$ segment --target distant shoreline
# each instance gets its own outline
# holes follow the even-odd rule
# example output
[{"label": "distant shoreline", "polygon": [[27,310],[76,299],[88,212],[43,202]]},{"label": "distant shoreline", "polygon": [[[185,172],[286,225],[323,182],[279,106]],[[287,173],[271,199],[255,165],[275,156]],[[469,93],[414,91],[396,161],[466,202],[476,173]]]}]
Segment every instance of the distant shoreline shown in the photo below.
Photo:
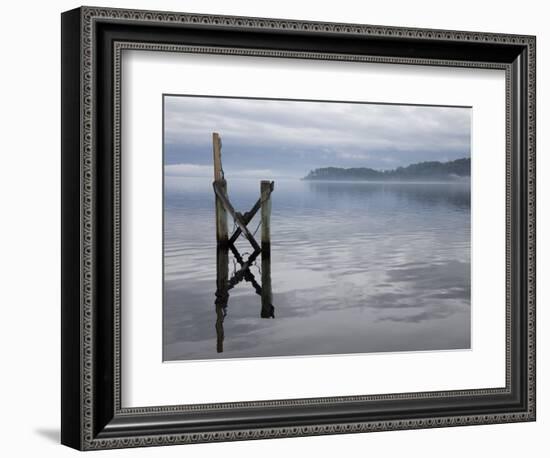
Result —
[{"label": "distant shoreline", "polygon": [[310,171],[308,175],[301,179],[308,181],[344,181],[397,182],[464,182],[470,179],[471,158],[463,158],[452,161],[444,162],[435,161],[415,163],[405,167],[400,167],[390,170],[378,170],[363,167],[357,168],[323,167]]}]

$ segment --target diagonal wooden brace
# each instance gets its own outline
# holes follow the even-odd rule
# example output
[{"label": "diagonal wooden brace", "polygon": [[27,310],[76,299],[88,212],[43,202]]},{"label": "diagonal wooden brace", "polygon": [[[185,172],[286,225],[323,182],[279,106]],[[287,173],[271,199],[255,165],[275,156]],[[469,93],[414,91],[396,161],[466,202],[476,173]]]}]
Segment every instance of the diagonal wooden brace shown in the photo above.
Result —
[{"label": "diagonal wooden brace", "polygon": [[[251,209],[251,210],[242,215],[242,219],[245,225],[248,225],[249,223],[260,209],[261,205],[262,198],[260,197]],[[242,232],[239,226],[237,228],[230,238],[229,240],[229,244],[234,244]],[[271,185],[269,195],[274,189],[274,182],[271,182]]]},{"label": "diagonal wooden brace", "polygon": [[255,280],[254,275],[250,272],[250,268],[252,264],[256,258],[259,254],[259,251],[254,251],[245,262],[242,257],[235,247],[233,245],[229,245],[230,248],[233,254],[241,266],[241,268],[233,274],[228,283],[228,290],[232,289],[235,286],[242,280],[250,281],[254,287],[257,293],[261,295],[261,288]]},{"label": "diagonal wooden brace", "polygon": [[226,195],[220,187],[218,182],[216,180],[213,184],[215,193],[226,210],[232,217],[235,221],[238,227],[244,235],[255,250],[261,251],[260,247],[246,226],[244,219],[241,215],[237,213],[228,199]]}]

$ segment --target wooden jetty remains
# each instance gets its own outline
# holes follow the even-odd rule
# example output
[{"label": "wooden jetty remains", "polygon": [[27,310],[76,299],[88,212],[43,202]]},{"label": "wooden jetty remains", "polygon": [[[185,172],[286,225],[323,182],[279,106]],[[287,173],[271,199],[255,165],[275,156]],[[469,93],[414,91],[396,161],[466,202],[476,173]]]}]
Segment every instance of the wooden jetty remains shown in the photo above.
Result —
[{"label": "wooden jetty remains", "polygon": [[[223,169],[221,153],[222,143],[220,135],[214,131],[212,136],[213,146],[214,179],[213,184],[215,198],[217,254],[216,312],[217,352],[223,352],[224,329],[223,324],[226,315],[229,298],[229,290],[243,280],[251,283],[255,290],[261,297],[261,318],[274,318],[274,307],[272,303],[271,268],[271,236],[270,232],[271,206],[271,194],[274,189],[274,181],[260,181],[260,196],[249,212],[241,213],[235,210],[228,196],[228,188]],[[234,244],[241,235],[250,243],[253,251],[245,260]],[[248,225],[260,210],[261,244],[256,241],[255,234],[248,229]],[[261,254],[261,286],[256,280],[250,269],[256,259]],[[229,279],[229,251],[231,251],[240,267]],[[228,224],[228,215],[232,218],[235,224],[235,231],[229,237]]]}]

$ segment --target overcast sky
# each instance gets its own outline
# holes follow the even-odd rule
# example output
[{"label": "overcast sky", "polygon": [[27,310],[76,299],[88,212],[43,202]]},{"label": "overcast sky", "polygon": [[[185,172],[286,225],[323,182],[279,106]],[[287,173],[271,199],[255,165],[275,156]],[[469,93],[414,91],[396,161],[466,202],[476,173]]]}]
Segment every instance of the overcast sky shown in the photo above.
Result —
[{"label": "overcast sky", "polygon": [[212,132],[218,132],[222,138],[222,160],[226,176],[250,176],[258,179],[287,176],[303,177],[312,169],[329,166],[344,167],[370,167],[376,169],[390,169],[423,161],[446,161],[470,156],[471,108],[428,107],[350,103],[313,102],[174,96],[165,96],[165,171],[167,175],[212,176]]}]

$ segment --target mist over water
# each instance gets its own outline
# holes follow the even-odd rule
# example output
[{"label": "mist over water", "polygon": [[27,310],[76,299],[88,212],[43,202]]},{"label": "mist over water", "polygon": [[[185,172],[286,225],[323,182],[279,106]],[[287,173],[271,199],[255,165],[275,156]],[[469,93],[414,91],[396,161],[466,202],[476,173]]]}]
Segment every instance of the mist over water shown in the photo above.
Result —
[{"label": "mist over water", "polygon": [[[261,300],[250,283],[242,282],[231,290],[224,325],[224,353],[216,353],[215,305],[216,279],[216,246],[214,200],[211,179],[167,176],[165,180],[164,247],[164,360],[176,360],[457,349],[470,349],[470,187],[468,183],[398,183],[330,182],[275,179],[275,189],[272,195],[271,240],[271,270],[275,319],[260,319]],[[228,194],[237,211],[246,212],[259,197],[260,179],[235,179],[228,176]],[[237,245],[241,253],[253,251],[247,241],[241,237]],[[251,270],[260,283],[259,260]],[[257,216],[249,225],[252,231],[258,226]],[[230,277],[233,270],[233,260],[230,256]]]}]

